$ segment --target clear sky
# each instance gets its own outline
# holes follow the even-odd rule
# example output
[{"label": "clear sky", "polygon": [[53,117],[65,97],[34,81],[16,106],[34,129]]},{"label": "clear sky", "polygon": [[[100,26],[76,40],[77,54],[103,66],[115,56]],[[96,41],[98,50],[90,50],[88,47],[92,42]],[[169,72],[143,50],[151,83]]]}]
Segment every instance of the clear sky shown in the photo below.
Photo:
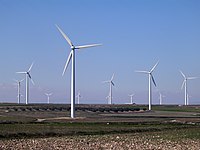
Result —
[{"label": "clear sky", "polygon": [[[96,43],[102,43],[103,46],[77,51],[76,60],[76,89],[81,91],[81,103],[107,103],[106,97],[109,91],[109,85],[101,83],[102,81],[110,79],[113,73],[115,73],[113,95],[113,103],[127,103],[130,99],[127,94],[135,93],[134,102],[148,104],[148,77],[142,74],[135,73],[135,70],[149,70],[159,59],[160,63],[153,73],[158,86],[157,87],[165,96],[163,103],[172,104],[170,103],[184,104],[184,92],[181,88],[183,78],[178,70],[180,69],[188,76],[200,76],[200,0],[167,0],[163,1],[159,0],[103,0],[99,1],[89,0],[77,0],[73,1],[67,0],[27,0],[0,0],[0,102],[16,102],[17,90],[15,85],[13,79],[22,79],[24,76],[14,73],[17,71],[26,71],[34,60],[35,63],[31,72],[36,86],[31,85],[30,98],[31,102],[38,102],[45,103],[46,99],[45,92],[54,92],[50,100],[56,103],[70,103],[70,79],[71,73],[69,67],[64,77],[62,77],[62,72],[68,55],[70,51],[70,47],[57,30],[54,24],[58,24],[61,28],[69,37],[75,45],[80,45]],[[190,98],[190,103],[196,104],[200,104],[200,79],[189,81],[188,85]],[[153,87],[153,104],[159,103],[157,89]],[[22,93],[24,96],[25,82],[22,83]],[[24,103],[25,96],[22,98]]]}]

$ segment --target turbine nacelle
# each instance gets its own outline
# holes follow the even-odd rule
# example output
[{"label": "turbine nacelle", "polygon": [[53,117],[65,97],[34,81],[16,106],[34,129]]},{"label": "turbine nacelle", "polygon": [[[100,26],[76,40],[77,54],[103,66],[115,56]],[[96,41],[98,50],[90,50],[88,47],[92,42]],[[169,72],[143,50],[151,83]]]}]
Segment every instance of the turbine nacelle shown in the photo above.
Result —
[{"label": "turbine nacelle", "polygon": [[71,50],[79,49],[77,48],[76,47],[72,45],[71,48]]},{"label": "turbine nacelle", "polygon": [[128,95],[128,96],[132,97],[136,94],[132,94]]},{"label": "turbine nacelle", "polygon": [[103,81],[103,83],[109,83],[113,86],[115,86],[114,81],[113,83],[114,75],[115,74],[113,74],[110,80],[106,81]]}]

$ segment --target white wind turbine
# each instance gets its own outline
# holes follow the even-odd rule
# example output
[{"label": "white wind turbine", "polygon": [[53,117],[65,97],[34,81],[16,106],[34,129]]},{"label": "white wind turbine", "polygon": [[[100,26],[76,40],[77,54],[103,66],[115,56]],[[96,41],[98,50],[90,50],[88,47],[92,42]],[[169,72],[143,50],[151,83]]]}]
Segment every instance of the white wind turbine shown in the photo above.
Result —
[{"label": "white wind turbine", "polygon": [[163,99],[165,96],[161,94],[163,93],[159,92],[159,102],[161,106],[163,102]]},{"label": "white wind turbine", "polygon": [[153,83],[156,87],[156,83],[154,79],[153,74],[152,74],[154,70],[158,64],[160,62],[157,62],[150,71],[134,71],[140,73],[148,74],[149,78],[149,110],[151,110],[152,98],[152,90],[151,87],[152,89],[151,84],[152,80],[153,82]]},{"label": "white wind turbine", "polygon": [[106,96],[106,101],[107,99],[109,104],[110,96],[110,92],[108,96]]},{"label": "white wind turbine", "polygon": [[77,103],[80,104],[80,101],[81,95],[79,90],[78,93],[76,97],[77,97]]},{"label": "white wind turbine", "polygon": [[188,105],[188,94],[187,90],[188,92],[187,85],[187,81],[190,80],[196,79],[199,77],[186,77],[184,73],[180,70],[180,72],[184,79],[184,81],[183,81],[181,89],[183,89],[184,85],[185,87],[185,105]]},{"label": "white wind turbine", "polygon": [[18,104],[20,104],[21,100],[21,96],[22,96],[21,92],[20,88],[21,90],[21,82],[25,80],[24,79],[20,80],[18,80],[14,79],[14,80],[17,84],[18,90],[17,99],[18,97]]},{"label": "white wind turbine", "polygon": [[45,93],[45,94],[47,97],[47,102],[49,105],[50,101],[50,96],[54,93]]},{"label": "white wind turbine", "polygon": [[114,81],[113,83],[114,75],[115,74],[113,74],[110,80],[102,82],[105,83],[109,83],[110,85],[109,95],[107,96],[108,102],[108,104],[112,104],[112,86],[114,86]]},{"label": "white wind turbine", "polygon": [[62,35],[70,46],[71,48],[71,50],[66,63],[64,68],[62,76],[65,72],[69,64],[69,63],[71,59],[72,64],[71,75],[71,118],[75,118],[75,53],[76,51],[74,50],[78,50],[80,49],[93,47],[102,45],[100,44],[85,45],[83,46],[75,46],[63,31],[56,25],[57,28]]},{"label": "white wind turbine", "polygon": [[34,86],[34,83],[30,74],[30,72],[32,68],[34,63],[32,63],[28,70],[29,71],[23,72],[17,72],[15,73],[21,74],[25,74],[26,84],[26,104],[30,103],[29,102],[29,78]]},{"label": "white wind turbine", "polygon": [[131,102],[129,103],[133,104],[133,96],[136,94],[129,94],[131,95],[127,95],[131,98]]}]

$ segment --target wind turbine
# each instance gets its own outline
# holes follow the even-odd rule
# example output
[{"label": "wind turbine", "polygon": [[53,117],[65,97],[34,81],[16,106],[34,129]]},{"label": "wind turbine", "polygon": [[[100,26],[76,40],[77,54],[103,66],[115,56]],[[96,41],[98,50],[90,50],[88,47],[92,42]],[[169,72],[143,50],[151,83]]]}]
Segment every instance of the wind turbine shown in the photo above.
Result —
[{"label": "wind turbine", "polygon": [[185,87],[185,105],[188,105],[188,95],[187,90],[188,92],[187,85],[187,81],[190,80],[196,79],[199,77],[186,77],[184,73],[180,70],[180,72],[184,79],[182,85],[181,89],[183,89],[184,85]]},{"label": "wind turbine", "polygon": [[76,103],[80,104],[80,101],[81,95],[79,90],[78,93],[76,97],[77,97],[77,101],[79,102]]},{"label": "wind turbine", "polygon": [[49,105],[50,102],[50,96],[54,93],[45,93],[46,97],[47,95],[47,101]]},{"label": "wind turbine", "polygon": [[163,93],[159,92],[159,99],[160,103],[159,101],[160,105],[162,105],[163,99],[161,99],[165,97],[165,96],[161,94]]},{"label": "wind turbine", "polygon": [[108,104],[109,104],[110,96],[110,92],[108,96],[106,96],[106,100],[108,100]]},{"label": "wind turbine", "polygon": [[69,64],[70,60],[72,61],[71,77],[71,118],[75,118],[75,53],[76,51],[74,50],[78,50],[80,49],[93,47],[102,45],[100,44],[95,44],[80,46],[75,46],[63,31],[56,25],[57,28],[62,35],[70,46],[71,48],[71,50],[66,63],[62,74],[63,76]]},{"label": "wind turbine", "polygon": [[21,82],[25,80],[24,79],[20,80],[18,80],[14,79],[14,80],[17,84],[18,88],[18,95],[17,93],[18,97],[17,95],[18,99],[18,104],[20,104],[21,100],[21,95],[22,97],[20,89],[21,87]]},{"label": "wind turbine", "polygon": [[21,74],[25,74],[26,84],[26,104],[30,103],[29,102],[29,78],[34,86],[34,83],[31,76],[30,72],[32,68],[34,63],[32,63],[28,70],[29,71],[23,72],[17,72],[15,73]]},{"label": "wind turbine", "polygon": [[105,83],[109,83],[110,85],[109,96],[107,97],[108,99],[108,104],[112,104],[112,86],[114,86],[114,81],[113,83],[114,75],[115,74],[113,74],[110,80],[102,82]]},{"label": "wind turbine", "polygon": [[133,96],[136,94],[129,94],[131,95],[127,95],[131,98],[131,102],[129,103],[133,104]]},{"label": "wind turbine", "polygon": [[149,110],[151,110],[152,98],[152,90],[151,87],[152,89],[151,84],[152,80],[153,82],[153,83],[156,87],[156,83],[154,79],[153,74],[152,74],[157,65],[158,65],[159,61],[153,66],[153,68],[149,71],[134,71],[140,73],[148,74],[149,78]]}]

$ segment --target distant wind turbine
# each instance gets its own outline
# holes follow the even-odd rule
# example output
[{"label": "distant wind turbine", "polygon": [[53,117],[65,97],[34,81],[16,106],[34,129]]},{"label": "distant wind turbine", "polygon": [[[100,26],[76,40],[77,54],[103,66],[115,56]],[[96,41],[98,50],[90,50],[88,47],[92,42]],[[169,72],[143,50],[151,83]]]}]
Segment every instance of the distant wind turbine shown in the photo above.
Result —
[{"label": "distant wind turbine", "polygon": [[199,77],[186,77],[184,73],[180,70],[180,72],[184,79],[184,81],[183,81],[181,89],[183,89],[184,85],[185,87],[185,105],[188,105],[188,95],[187,91],[188,91],[187,85],[187,81],[190,80],[196,79]]},{"label": "distant wind turbine", "polygon": [[32,68],[34,63],[32,63],[28,70],[29,71],[23,72],[17,72],[15,73],[21,74],[25,74],[26,84],[26,104],[30,103],[29,102],[29,78],[34,86],[34,83],[31,76],[30,72]]},{"label": "distant wind turbine", "polygon": [[108,104],[109,104],[110,96],[110,92],[108,96],[106,96],[106,100],[108,100]]},{"label": "distant wind turbine", "polygon": [[152,94],[151,83],[153,80],[153,83],[156,87],[156,83],[154,79],[153,74],[152,74],[154,70],[158,64],[160,62],[157,62],[150,71],[134,71],[140,73],[148,74],[149,78],[149,110],[151,110],[152,98]]},{"label": "distant wind turbine", "polygon": [[108,99],[108,104],[112,104],[112,86],[114,86],[114,81],[113,83],[114,75],[115,74],[113,74],[110,80],[106,81],[103,81],[103,83],[109,83],[110,85],[110,87]]},{"label": "distant wind turbine", "polygon": [[25,80],[24,79],[20,80],[18,80],[14,79],[14,80],[17,84],[18,88],[18,92],[17,96],[18,100],[18,104],[20,104],[21,100],[21,95],[22,97],[21,92],[21,88],[20,90],[21,86],[21,82]]},{"label": "distant wind turbine", "polygon": [[70,60],[72,61],[71,77],[71,118],[75,118],[75,50],[79,50],[80,49],[93,47],[102,45],[100,44],[85,45],[83,46],[75,46],[63,31],[56,25],[57,28],[62,35],[70,46],[71,48],[71,50],[66,63],[62,74],[63,76],[69,64]]},{"label": "distant wind turbine", "polygon": [[127,95],[131,98],[131,102],[129,103],[133,104],[133,96],[136,94],[129,94],[131,95]]},{"label": "distant wind turbine", "polygon": [[50,96],[54,93],[45,93],[45,94],[47,97],[47,102],[49,105],[50,101]]},{"label": "distant wind turbine", "polygon": [[78,93],[76,97],[77,97],[77,103],[80,104],[80,101],[81,95],[79,90]]},{"label": "distant wind turbine", "polygon": [[163,102],[163,99],[165,96],[161,94],[163,93],[159,92],[159,102],[161,106]]}]

